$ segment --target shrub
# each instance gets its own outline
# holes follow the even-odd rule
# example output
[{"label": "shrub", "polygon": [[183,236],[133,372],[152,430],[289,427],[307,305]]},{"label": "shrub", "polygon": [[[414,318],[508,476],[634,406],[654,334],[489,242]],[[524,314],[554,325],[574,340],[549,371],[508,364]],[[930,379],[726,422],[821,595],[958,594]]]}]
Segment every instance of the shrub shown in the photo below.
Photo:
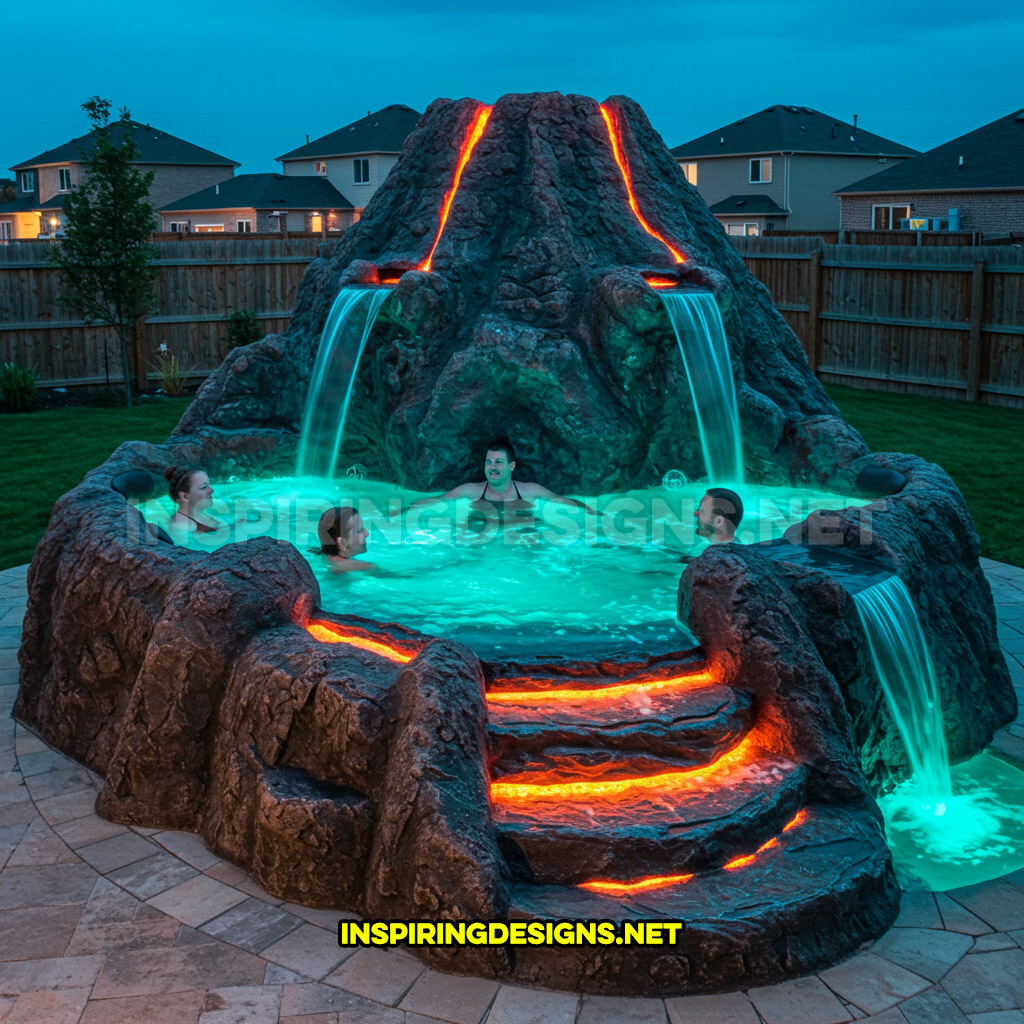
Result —
[{"label": "shrub", "polygon": [[233,348],[243,346],[261,340],[266,334],[259,316],[259,311],[254,309],[233,312],[227,319],[227,338],[229,347]]},{"label": "shrub", "polygon": [[162,389],[168,397],[181,397],[184,393],[187,382],[188,371],[185,367],[184,363],[177,353],[168,351],[166,345],[161,345],[154,364],[161,378]]},{"label": "shrub", "polygon": [[30,405],[35,395],[38,377],[37,372],[34,368],[21,367],[11,361],[0,366],[0,391],[7,405],[14,411],[22,411]]}]

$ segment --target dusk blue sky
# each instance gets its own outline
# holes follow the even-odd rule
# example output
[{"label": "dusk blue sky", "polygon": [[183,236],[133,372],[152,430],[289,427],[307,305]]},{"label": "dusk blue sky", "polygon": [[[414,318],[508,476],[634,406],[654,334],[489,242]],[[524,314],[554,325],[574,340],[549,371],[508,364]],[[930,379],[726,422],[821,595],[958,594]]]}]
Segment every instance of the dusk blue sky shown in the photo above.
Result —
[{"label": "dusk blue sky", "polygon": [[148,10],[136,3],[69,4],[59,0],[42,11],[32,4],[8,4],[3,21],[5,95],[0,124],[0,171],[86,132],[87,123],[79,104],[97,93],[130,110],[134,117],[240,162],[237,173],[281,170],[274,157],[390,103],[403,102],[421,111],[436,96],[471,96],[489,103],[505,92],[552,91],[584,93],[599,100],[624,93],[638,101],[670,147],[775,103],[808,106],[849,122],[858,113],[860,127],[923,151],[1024,106],[1021,54],[1024,41],[1024,4],[862,0],[842,5],[801,0],[630,0],[481,2],[412,3],[407,0],[342,4],[304,0],[213,4],[190,1]]}]

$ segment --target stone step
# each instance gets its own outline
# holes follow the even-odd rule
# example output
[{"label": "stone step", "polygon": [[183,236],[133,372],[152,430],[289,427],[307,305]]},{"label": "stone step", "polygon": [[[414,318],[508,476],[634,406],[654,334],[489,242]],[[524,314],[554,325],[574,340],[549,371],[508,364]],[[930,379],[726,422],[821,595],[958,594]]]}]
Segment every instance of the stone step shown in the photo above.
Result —
[{"label": "stone step", "polygon": [[[730,869],[712,868],[676,884],[648,883],[631,891],[594,892],[575,887],[518,883],[513,887],[511,918],[533,922],[669,920],[686,922],[675,944],[616,945],[613,956],[607,946],[560,947],[556,958],[548,946],[521,946],[516,949],[517,975],[538,986],[611,994],[626,992],[654,996],[705,990],[709,984],[739,989],[770,984],[831,965],[892,924],[899,903],[899,889],[882,831],[868,812],[813,804],[790,831],[775,834],[776,843],[758,853],[755,845],[741,850],[753,859]],[[670,873],[682,874],[681,864]]]},{"label": "stone step", "polygon": [[559,750],[626,751],[666,758],[683,766],[707,764],[733,746],[748,730],[752,712],[750,696],[697,677],[695,681],[683,680],[672,686],[660,684],[617,685],[609,688],[578,692],[581,696],[567,700],[558,691],[517,694],[513,703],[500,694],[488,694],[488,731],[493,775],[498,776],[517,770],[516,766],[529,764],[532,759],[524,756]]},{"label": "stone step", "polygon": [[761,752],[750,738],[707,767],[635,776],[631,779],[586,778],[577,766],[545,776],[533,772],[492,781],[491,793],[493,812],[501,847],[515,878],[571,885],[592,878],[624,878],[703,869],[726,864],[749,847],[755,849],[782,829],[804,804],[807,769],[788,760]]}]

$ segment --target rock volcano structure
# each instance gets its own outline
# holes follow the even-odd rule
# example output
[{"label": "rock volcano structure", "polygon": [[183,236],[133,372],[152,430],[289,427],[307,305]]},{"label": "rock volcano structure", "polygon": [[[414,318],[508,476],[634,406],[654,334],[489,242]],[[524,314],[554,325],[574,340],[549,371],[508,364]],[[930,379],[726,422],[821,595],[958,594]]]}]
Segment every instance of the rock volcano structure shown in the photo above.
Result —
[{"label": "rock volcano structure", "polygon": [[587,491],[652,483],[669,467],[699,473],[701,454],[666,316],[651,283],[713,291],[724,310],[753,480],[815,484],[851,493],[861,469],[880,463],[907,478],[901,493],[803,524],[792,536],[794,553],[827,536],[902,578],[915,598],[940,677],[946,734],[955,757],[979,750],[1015,711],[972,524],[959,493],[941,469],[908,456],[872,455],[822,392],[792,335],[633,102],[542,95],[505,97],[489,109],[472,100],[431,104],[384,187],[334,252],[309,266],[290,333],[233,352],[206,384],[166,445],[126,444],[57,504],[30,571],[17,718],[105,777],[100,812],[133,825],[195,829],[216,852],[246,866],[271,894],[317,906],[354,908],[368,917],[432,921],[685,920],[686,930],[659,944],[424,946],[416,954],[443,969],[592,992],[666,995],[769,983],[829,965],[881,933],[895,917],[900,893],[872,793],[908,771],[847,591],[818,566],[731,544],[710,549],[684,571],[678,601],[702,647],[636,660],[569,661],[555,651],[518,663],[485,661],[456,643],[321,610],[318,584],[294,546],[261,538],[204,555],[158,542],[111,483],[124,470],[200,462],[215,476],[289,466],[320,331],[340,287],[394,283],[360,371],[346,456],[414,487],[447,486],[477,470],[476,453],[497,427],[513,436],[553,488]]}]

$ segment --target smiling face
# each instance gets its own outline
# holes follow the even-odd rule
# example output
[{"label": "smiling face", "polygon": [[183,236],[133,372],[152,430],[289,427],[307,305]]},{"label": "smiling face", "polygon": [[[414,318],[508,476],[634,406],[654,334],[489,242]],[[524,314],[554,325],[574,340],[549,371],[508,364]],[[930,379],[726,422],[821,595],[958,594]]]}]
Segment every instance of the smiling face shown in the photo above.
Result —
[{"label": "smiling face", "polygon": [[491,489],[497,492],[503,492],[509,488],[512,472],[516,464],[514,461],[509,461],[507,453],[503,449],[487,450],[485,461],[485,475],[487,482]]}]

